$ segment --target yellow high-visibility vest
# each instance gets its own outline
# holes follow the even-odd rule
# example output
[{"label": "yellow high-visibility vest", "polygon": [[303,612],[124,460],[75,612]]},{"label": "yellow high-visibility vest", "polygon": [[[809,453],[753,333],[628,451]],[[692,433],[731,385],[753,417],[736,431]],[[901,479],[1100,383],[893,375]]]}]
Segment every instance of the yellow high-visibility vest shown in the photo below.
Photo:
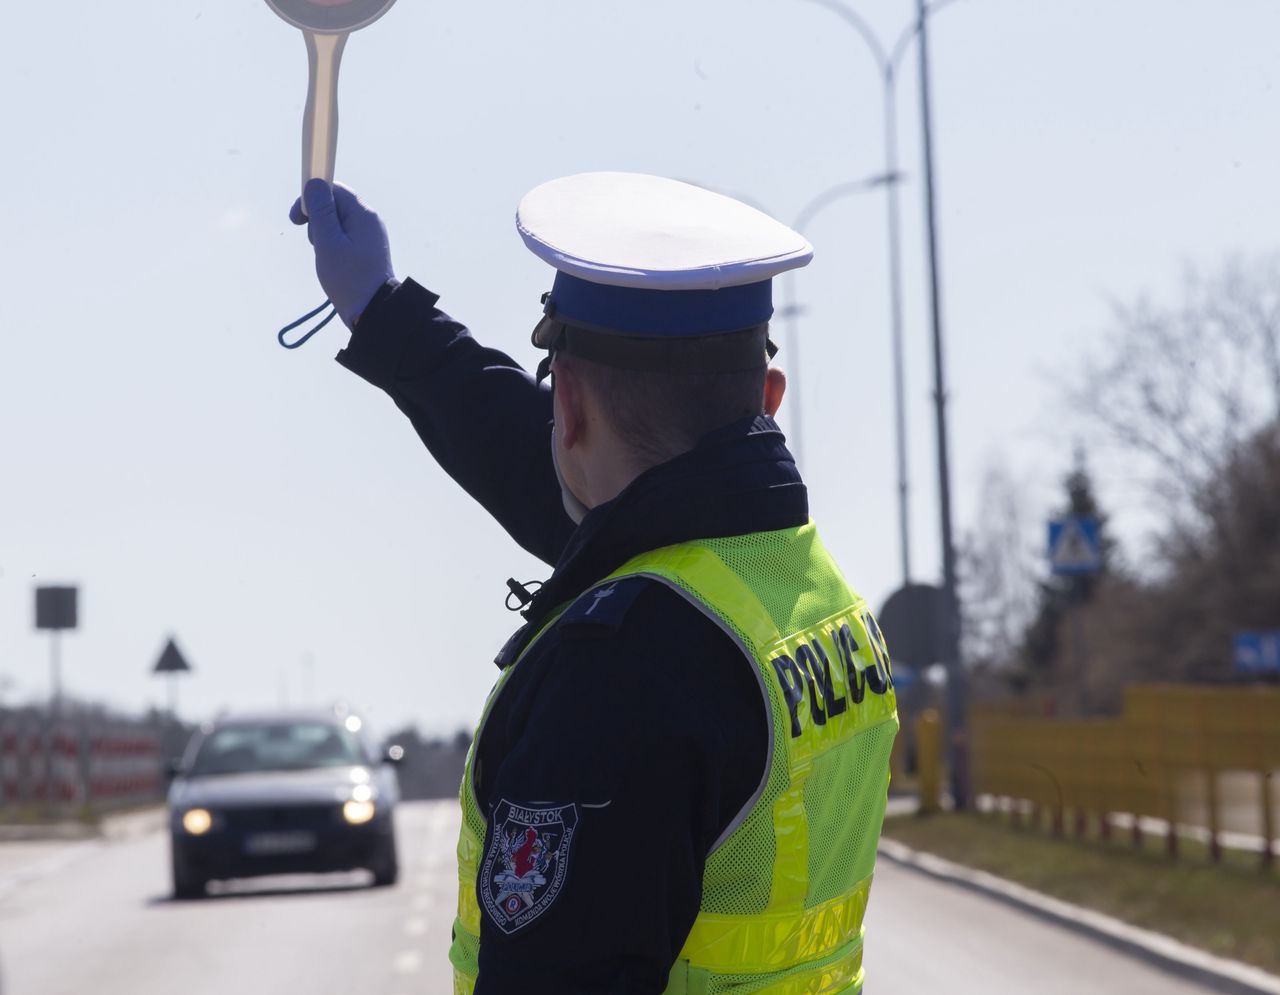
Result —
[{"label": "yellow high-visibility vest", "polygon": [[[899,725],[889,659],[881,633],[864,601],[849,588],[811,523],[799,528],[674,545],[635,557],[597,586],[640,575],[667,585],[707,615],[738,644],[757,677],[771,717],[771,741],[760,787],[712,848],[705,865],[700,911],[670,974],[666,995],[829,995],[861,992],[864,917],[887,798],[890,750]],[[471,995],[477,978],[481,909],[476,893],[487,826],[475,794],[473,766],[484,718],[468,756],[461,793],[463,820],[458,846],[459,898],[451,955],[455,995]],[[519,660],[501,676],[484,711],[487,716]]]}]

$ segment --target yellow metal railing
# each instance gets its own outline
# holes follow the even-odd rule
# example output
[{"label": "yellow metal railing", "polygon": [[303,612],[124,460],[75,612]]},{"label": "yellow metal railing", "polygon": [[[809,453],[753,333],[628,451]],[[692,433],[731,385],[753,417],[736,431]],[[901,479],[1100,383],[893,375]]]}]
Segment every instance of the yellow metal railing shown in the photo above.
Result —
[{"label": "yellow metal railing", "polygon": [[1049,814],[1056,832],[1061,832],[1068,813],[1082,832],[1086,818],[1099,818],[1103,835],[1109,833],[1113,814],[1132,815],[1136,841],[1142,817],[1165,820],[1170,851],[1176,852],[1179,825],[1204,827],[1213,859],[1219,858],[1222,832],[1235,831],[1263,838],[1263,863],[1270,863],[1276,832],[1273,772],[1280,771],[1280,688],[1217,688],[1189,685],[1146,685],[1127,688],[1122,716],[1114,719],[1046,719],[1013,717],[1005,710],[974,708],[970,725],[970,762],[975,793],[1010,799]]}]

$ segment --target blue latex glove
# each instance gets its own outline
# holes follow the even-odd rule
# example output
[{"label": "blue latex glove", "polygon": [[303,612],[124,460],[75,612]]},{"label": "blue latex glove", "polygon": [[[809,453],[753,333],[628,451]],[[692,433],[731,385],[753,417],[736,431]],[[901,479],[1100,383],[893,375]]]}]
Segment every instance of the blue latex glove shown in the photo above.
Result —
[{"label": "blue latex glove", "polygon": [[[295,225],[308,225],[308,237],[315,250],[317,276],[321,286],[348,328],[353,328],[360,315],[381,287],[394,277],[386,228],[376,213],[364,206],[352,191],[339,184],[331,185],[321,179],[311,179],[305,185],[302,196],[290,209],[290,219]],[[301,210],[305,200],[306,214]]]}]

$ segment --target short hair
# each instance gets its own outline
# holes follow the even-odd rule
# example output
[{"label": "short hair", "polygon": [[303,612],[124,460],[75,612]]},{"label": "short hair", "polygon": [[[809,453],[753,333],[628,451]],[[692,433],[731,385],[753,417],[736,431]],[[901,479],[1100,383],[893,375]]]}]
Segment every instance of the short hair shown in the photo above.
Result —
[{"label": "short hair", "polygon": [[714,373],[651,372],[622,369],[569,354],[563,355],[601,401],[610,425],[633,457],[647,466],[663,463],[693,448],[703,436],[736,420],[761,414],[767,367],[763,363],[757,370]]}]

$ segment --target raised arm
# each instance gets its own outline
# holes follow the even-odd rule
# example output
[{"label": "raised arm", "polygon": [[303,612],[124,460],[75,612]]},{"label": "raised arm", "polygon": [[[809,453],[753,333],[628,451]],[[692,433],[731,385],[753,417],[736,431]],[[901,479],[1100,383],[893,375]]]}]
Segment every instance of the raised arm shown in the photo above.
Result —
[{"label": "raised arm", "polygon": [[438,463],[499,522],[524,549],[553,565],[575,527],[562,505],[550,450],[551,398],[510,356],[477,344],[466,328],[436,308],[437,297],[411,280],[399,285],[394,278],[385,226],[350,190],[314,179],[305,187],[306,214],[296,202],[290,218],[299,224],[307,224],[320,283],[353,335],[349,347],[338,354],[339,363],[386,392],[406,415]]}]

